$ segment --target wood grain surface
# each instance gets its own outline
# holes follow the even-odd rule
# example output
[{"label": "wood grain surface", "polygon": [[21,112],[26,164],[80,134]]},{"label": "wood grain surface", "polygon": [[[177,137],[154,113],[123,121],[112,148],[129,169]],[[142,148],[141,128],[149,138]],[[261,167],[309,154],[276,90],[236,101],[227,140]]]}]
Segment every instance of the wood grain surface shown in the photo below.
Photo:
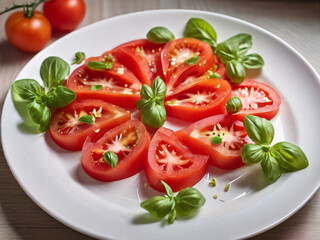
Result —
[{"label": "wood grain surface", "polygon": [[[164,1],[156,0],[145,1],[141,0],[86,0],[87,8],[86,16],[79,28],[106,18],[131,12],[156,9],[189,9],[202,10],[229,15],[248,21],[268,30],[283,39],[300,52],[320,74],[320,1],[315,1],[237,0],[193,0],[168,0]],[[92,239],[67,227],[47,214],[36,205],[23,191],[14,178],[7,165],[1,145],[0,146],[0,239],[21,240],[35,240],[39,239],[54,240],[60,239],[73,240]],[[314,197],[301,209],[291,217],[276,227],[253,238],[258,240],[267,239],[320,239],[320,194],[316,193]],[[0,15],[0,112],[2,112],[3,103],[10,86],[21,69],[34,55],[23,53],[17,50],[7,41],[4,29],[5,22],[10,13]],[[0,0],[0,11],[12,4],[12,0]],[[63,33],[54,33],[51,43],[65,34]],[[17,0],[16,3],[25,2]]]}]

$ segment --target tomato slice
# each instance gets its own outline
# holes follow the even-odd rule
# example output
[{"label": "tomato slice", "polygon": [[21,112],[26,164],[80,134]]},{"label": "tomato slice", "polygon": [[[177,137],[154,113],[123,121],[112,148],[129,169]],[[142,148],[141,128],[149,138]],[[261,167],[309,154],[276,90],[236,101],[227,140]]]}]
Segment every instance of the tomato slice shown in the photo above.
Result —
[{"label": "tomato slice", "polygon": [[[102,136],[104,132],[130,119],[131,113],[119,107],[103,101],[95,99],[79,99],[81,100],[76,100],[66,107],[55,110],[52,115],[49,131],[53,141],[63,148],[69,150],[76,151],[81,150],[87,136],[91,136],[92,140],[96,140]],[[77,120],[83,115],[91,115],[95,117],[95,123],[91,125]]]},{"label": "tomato slice", "polygon": [[232,85],[232,96],[236,96],[240,98],[242,102],[243,107],[241,111],[235,114],[242,118],[249,114],[258,116],[269,120],[273,118],[278,112],[281,104],[281,99],[278,93],[271,87],[264,83],[246,79],[240,84],[236,84]]},{"label": "tomato slice", "polygon": [[[228,114],[221,114],[207,118],[206,118],[192,124],[186,128],[185,128],[175,133],[182,139],[184,143],[196,152],[207,154],[209,155],[209,163],[219,168],[226,169],[235,169],[244,165],[241,159],[241,150],[244,144],[249,143],[250,140],[246,133],[242,122],[235,116]],[[219,136],[222,138],[222,142],[217,145],[211,142],[210,137]]]},{"label": "tomato slice", "polygon": [[[104,182],[114,181],[130,177],[142,170],[144,167],[147,156],[150,139],[149,135],[144,125],[139,120],[130,120],[114,128],[105,133],[96,143],[92,143],[89,137],[84,144],[83,149],[81,163],[82,161],[82,166],[86,173],[92,177],[100,181],[106,181]],[[114,153],[118,156],[118,162],[115,168],[113,168],[103,160],[103,155],[106,151],[110,151]]]},{"label": "tomato slice", "polygon": [[[87,63],[79,67],[71,74],[66,83],[66,87],[76,92],[78,98],[99,98],[122,107],[135,107],[136,102],[140,99],[140,94],[141,84],[134,74],[116,60],[114,58],[110,53],[106,53],[100,57],[93,57],[86,60],[86,62],[93,61],[97,61],[101,62],[105,56],[110,56],[115,60],[113,63],[113,68],[102,71],[92,70],[87,67]],[[99,85],[103,88],[96,90],[92,88]]]},{"label": "tomato slice", "polygon": [[148,154],[148,159],[145,168],[145,173],[148,181],[151,187],[159,191],[165,192],[164,186],[161,183],[161,179],[171,187],[173,191],[178,191],[187,187],[191,187],[201,180],[206,172],[208,160],[208,156],[202,155],[196,155],[192,153],[190,149],[183,145],[179,139],[172,130],[162,127],[156,133],[150,143]]},{"label": "tomato slice", "polygon": [[[193,76],[197,77],[205,73],[208,69],[212,67],[215,62],[215,58],[212,50],[209,44],[199,40],[191,38],[182,38],[175,40],[171,41],[166,44],[161,54],[162,67],[166,83],[168,94],[174,88],[178,86],[182,82]],[[187,65],[186,60],[199,55],[199,61],[191,65]]]},{"label": "tomato slice", "polygon": [[231,95],[231,87],[229,83],[225,80],[215,79],[207,79],[207,75],[203,75],[203,76],[189,84],[188,88],[183,88],[177,87],[175,93],[166,98],[165,103],[166,110],[168,115],[180,119],[188,121],[195,121],[214,115],[224,113],[225,109],[225,105]]},{"label": "tomato slice", "polygon": [[163,48],[164,44],[159,44],[153,43],[146,39],[140,39],[125,43],[119,46],[112,50],[112,54],[120,61],[130,70],[134,73],[141,82],[141,83],[151,85],[151,82],[158,76],[164,79],[162,72],[162,68],[160,55]]}]

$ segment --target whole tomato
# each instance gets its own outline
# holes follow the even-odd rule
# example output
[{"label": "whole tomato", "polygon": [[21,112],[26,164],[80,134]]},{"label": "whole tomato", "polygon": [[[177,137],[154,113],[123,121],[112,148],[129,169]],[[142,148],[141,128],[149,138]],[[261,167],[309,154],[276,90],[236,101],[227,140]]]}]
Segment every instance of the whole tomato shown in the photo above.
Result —
[{"label": "whole tomato", "polygon": [[10,43],[18,49],[25,52],[37,52],[45,47],[51,37],[51,25],[47,19],[42,13],[35,11],[32,17],[26,17],[24,12],[20,11],[21,12],[16,12],[9,16],[5,24],[5,29],[7,37]]},{"label": "whole tomato", "polygon": [[57,30],[64,31],[70,31],[75,29],[81,22],[85,16],[86,8],[85,2],[82,0],[49,0],[44,3],[43,9],[44,13],[50,22],[53,28]]}]

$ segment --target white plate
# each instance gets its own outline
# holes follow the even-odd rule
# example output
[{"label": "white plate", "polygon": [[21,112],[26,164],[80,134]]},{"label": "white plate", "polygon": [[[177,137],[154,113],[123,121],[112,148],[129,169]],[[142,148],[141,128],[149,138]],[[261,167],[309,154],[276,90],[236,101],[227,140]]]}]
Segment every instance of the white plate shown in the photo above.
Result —
[{"label": "white plate", "polygon": [[[80,152],[68,152],[56,146],[47,135],[34,135],[24,131],[19,117],[8,94],[4,105],[2,117],[2,139],[5,156],[12,172],[24,191],[44,210],[57,219],[70,227],[88,235],[103,239],[223,239],[248,237],[262,232],[282,222],[305,204],[315,192],[319,186],[320,161],[318,161],[318,148],[320,128],[319,122],[320,114],[318,103],[320,103],[319,77],[305,59],[286,43],[272,34],[252,24],[233,18],[208,12],[177,10],[161,10],[135,13],[104,20],[74,32],[62,38],[35,56],[18,75],[16,79],[29,78],[40,79],[39,70],[42,61],[49,56],[58,56],[70,62],[76,51],[83,51],[89,56],[95,56],[126,41],[145,37],[148,30],[155,26],[166,26],[177,36],[181,36],[187,21],[190,17],[199,17],[208,21],[216,29],[219,42],[240,32],[250,33],[253,38],[252,52],[260,52],[266,63],[258,79],[270,84],[279,92],[283,101],[280,112],[274,122],[276,130],[275,142],[284,139],[299,145],[305,152],[311,165],[306,169],[292,174],[284,174],[276,183],[266,186],[262,178],[259,165],[241,168],[230,172],[210,168],[208,174],[196,186],[205,196],[207,200],[206,204],[196,216],[187,220],[177,220],[174,224],[170,225],[148,219],[144,210],[139,207],[140,201],[157,193],[143,185],[146,181],[143,172],[128,179],[111,183],[97,182],[86,175],[80,165]],[[215,189],[208,187],[208,180],[214,176],[218,179],[218,185]],[[182,124],[169,119],[165,125],[177,129]],[[229,192],[222,192],[226,182],[232,182]],[[211,198],[216,193],[224,202]]]}]

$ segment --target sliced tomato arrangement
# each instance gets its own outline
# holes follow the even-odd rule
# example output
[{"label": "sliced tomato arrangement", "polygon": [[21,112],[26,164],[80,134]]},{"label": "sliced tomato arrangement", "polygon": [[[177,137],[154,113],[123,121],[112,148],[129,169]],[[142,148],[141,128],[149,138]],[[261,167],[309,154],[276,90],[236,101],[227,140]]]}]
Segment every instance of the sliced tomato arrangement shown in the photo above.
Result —
[{"label": "sliced tomato arrangement", "polygon": [[[183,38],[171,41],[166,44],[161,54],[162,67],[164,75],[168,94],[174,88],[178,86],[182,81],[187,81],[189,77],[197,77],[205,73],[208,69],[212,67],[215,62],[215,57],[211,48],[209,44],[199,40],[191,38]],[[199,56],[199,61],[193,64],[189,65],[185,61],[195,56]]]},{"label": "sliced tomato arrangement", "polygon": [[[55,110],[52,115],[49,131],[53,141],[63,148],[69,150],[76,151],[81,150],[87,136],[91,137],[91,139],[95,141],[104,134],[104,132],[128,120],[130,120],[131,116],[130,112],[119,107],[103,101],[95,99],[79,99],[81,100],[76,100],[66,107]],[[85,115],[92,115],[95,119],[95,123],[91,125],[80,121],[79,118]]]},{"label": "sliced tomato arrangement", "polygon": [[162,127],[155,134],[150,143],[148,154],[148,160],[145,167],[145,173],[148,181],[151,187],[159,191],[165,192],[164,186],[162,185],[161,180],[167,183],[171,187],[173,191],[178,191],[187,187],[191,187],[201,180],[206,172],[208,160],[208,156],[193,154],[191,150],[182,143],[172,130]]},{"label": "sliced tomato arrangement", "polygon": [[273,118],[278,112],[281,104],[281,99],[278,93],[271,87],[264,83],[246,79],[240,84],[232,84],[232,96],[236,96],[240,98],[242,102],[242,110],[237,113],[239,117],[243,118],[247,115],[255,115],[269,120]]},{"label": "sliced tomato arrangement", "polygon": [[[200,120],[181,130],[176,133],[183,141],[186,145],[190,146],[194,151],[210,155],[209,162],[214,166],[224,169],[234,169],[243,166],[244,164],[241,159],[241,150],[244,144],[251,142],[244,128],[243,123],[235,116],[228,114],[221,114]],[[222,142],[219,144],[215,144],[209,139],[216,136],[222,137]]]},{"label": "sliced tomato arrangement", "polygon": [[[132,176],[142,170],[144,167],[148,152],[148,148],[150,140],[149,134],[143,124],[137,120],[130,120],[108,131],[96,142],[92,144],[90,137],[84,143],[81,161],[83,168],[88,175],[100,181],[113,181],[123,179]],[[115,168],[113,168],[103,160],[103,155],[106,151],[110,151],[116,154],[118,158],[118,162]]]},{"label": "sliced tomato arrangement", "polygon": [[186,87],[177,88],[174,94],[166,98],[165,103],[166,110],[168,115],[180,119],[188,121],[196,121],[213,115],[220,114],[224,112],[226,102],[227,102],[231,95],[231,87],[229,83],[225,80],[215,79],[208,79],[206,74],[191,83]]}]

